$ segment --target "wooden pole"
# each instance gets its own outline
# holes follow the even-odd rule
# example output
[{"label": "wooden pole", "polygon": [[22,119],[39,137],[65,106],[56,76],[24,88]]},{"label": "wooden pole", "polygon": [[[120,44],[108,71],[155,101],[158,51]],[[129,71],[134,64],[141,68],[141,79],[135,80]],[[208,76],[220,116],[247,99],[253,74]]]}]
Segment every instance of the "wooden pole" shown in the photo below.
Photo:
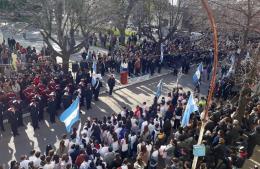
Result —
[{"label": "wooden pole", "polygon": [[[210,88],[207,99],[207,104],[204,111],[205,112],[204,116],[202,120],[202,125],[200,131],[199,139],[197,144],[201,144],[205,128],[206,122],[208,118],[208,111],[211,105],[213,93],[214,91],[216,79],[217,66],[218,62],[218,44],[217,29],[215,20],[212,11],[209,6],[208,1],[209,0],[201,0],[203,6],[207,13],[210,23],[213,34],[214,53],[214,57],[213,68],[212,76],[210,84]],[[198,158],[199,157],[194,157],[192,165],[192,169],[196,169]]]}]

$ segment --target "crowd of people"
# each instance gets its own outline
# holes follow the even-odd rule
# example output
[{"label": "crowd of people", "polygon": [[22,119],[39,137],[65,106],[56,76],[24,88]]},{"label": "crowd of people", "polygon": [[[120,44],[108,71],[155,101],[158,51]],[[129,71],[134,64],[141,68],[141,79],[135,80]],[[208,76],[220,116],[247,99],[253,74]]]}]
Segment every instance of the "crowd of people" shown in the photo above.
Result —
[{"label": "crowd of people", "polygon": [[[193,146],[197,141],[201,124],[200,115],[206,105],[206,99],[196,97],[196,102],[199,107],[199,112],[196,112],[191,115],[188,127],[181,127],[181,118],[191,92],[186,92],[181,88],[175,88],[167,97],[155,98],[153,104],[149,105],[145,102],[133,109],[127,109],[125,106],[122,111],[117,114],[106,116],[102,119],[92,118],[88,118],[81,130],[74,128],[70,136],[63,135],[60,140],[59,147],[55,148],[52,144],[46,146],[46,152],[30,151],[29,156],[22,155],[20,160],[11,162],[11,168],[41,168],[45,169],[54,168],[61,169],[65,168],[94,169],[114,169],[125,169],[165,168],[177,169],[184,168],[190,169],[193,156]],[[260,144],[260,128],[259,124],[260,120],[260,105],[258,99],[253,99],[248,108],[248,112],[243,119],[241,125],[233,116],[236,109],[236,105],[226,104],[225,106],[216,104],[218,102],[213,102],[210,111],[209,119],[205,127],[205,134],[202,141],[206,148],[206,155],[199,158],[199,164],[200,168],[240,168],[245,160],[252,155],[255,146]]]},{"label": "crowd of people", "polygon": [[[191,92],[185,91],[181,88],[175,88],[167,96],[155,97],[152,105],[144,102],[133,109],[123,108],[121,112],[114,113],[101,119],[93,118],[88,118],[82,129],[74,128],[71,134],[61,136],[58,148],[54,147],[51,143],[46,146],[46,152],[31,150],[28,156],[23,154],[19,160],[10,162],[10,169],[33,169],[37,168],[50,169],[69,169],[73,168],[86,169],[142,169],[149,168],[190,169],[193,156],[193,145],[197,143],[201,124],[201,116],[207,102],[204,97],[195,96],[195,100],[200,110],[191,115],[188,126],[182,128],[181,120]],[[145,41],[135,46],[135,38],[131,38],[126,49],[117,49],[104,56],[87,51],[82,54],[83,61],[75,68],[76,78],[74,79],[71,72],[64,72],[61,66],[44,57],[42,52],[37,55],[35,49],[25,48],[13,40],[9,40],[8,44],[2,43],[1,48],[2,53],[16,51],[17,57],[23,64],[16,64],[18,73],[12,73],[6,68],[5,72],[1,77],[1,88],[0,119],[0,128],[4,131],[3,119],[7,118],[14,136],[19,135],[17,128],[23,125],[23,119],[22,115],[24,111],[30,112],[33,127],[36,131],[40,127],[38,122],[45,118],[45,107],[49,115],[51,123],[55,123],[58,110],[68,108],[74,99],[80,95],[80,105],[90,109],[92,98],[97,102],[102,84],[100,79],[91,75],[93,71],[104,76],[105,72],[113,73],[119,71],[121,63],[128,63],[129,75],[153,74],[157,66],[159,72],[162,64],[157,48],[154,43]],[[233,84],[226,78],[221,78],[217,86],[215,98],[209,112],[209,118],[205,128],[205,134],[202,141],[206,148],[206,155],[199,158],[198,164],[199,168],[240,168],[245,160],[252,155],[255,146],[260,144],[260,103],[258,98],[252,98],[242,122],[235,119],[234,114],[238,105],[229,103],[223,104],[223,101],[229,100],[233,96],[232,92]],[[175,50],[189,52],[184,41],[176,41],[165,44],[165,54],[169,54]],[[210,66],[212,62],[212,54],[202,60],[208,73],[203,80],[207,80],[210,73]],[[188,73],[190,61],[183,59],[180,64],[184,73]],[[111,88],[109,94],[111,94],[115,85],[114,77],[110,76],[108,83]],[[91,65],[96,62],[96,71]],[[29,104],[28,108],[24,109],[23,104]],[[11,93],[6,98],[6,93]],[[5,63],[11,62],[7,59]]]}]

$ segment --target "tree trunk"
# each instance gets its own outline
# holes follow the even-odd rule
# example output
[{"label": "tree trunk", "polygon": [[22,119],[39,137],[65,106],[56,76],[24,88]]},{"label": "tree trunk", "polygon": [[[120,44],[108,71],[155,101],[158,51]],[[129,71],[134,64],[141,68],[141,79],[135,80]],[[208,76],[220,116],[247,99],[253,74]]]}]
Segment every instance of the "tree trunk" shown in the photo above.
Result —
[{"label": "tree trunk", "polygon": [[251,92],[250,88],[244,85],[240,93],[238,103],[238,107],[235,115],[235,119],[239,121],[241,124],[242,120],[242,119],[245,113],[247,104],[248,104],[249,98],[248,96],[250,96]]},{"label": "tree trunk", "polygon": [[65,72],[63,73],[68,73],[69,69],[69,63],[70,55],[69,54],[65,54],[64,56],[63,54],[62,61],[63,61],[62,64],[62,70]]}]

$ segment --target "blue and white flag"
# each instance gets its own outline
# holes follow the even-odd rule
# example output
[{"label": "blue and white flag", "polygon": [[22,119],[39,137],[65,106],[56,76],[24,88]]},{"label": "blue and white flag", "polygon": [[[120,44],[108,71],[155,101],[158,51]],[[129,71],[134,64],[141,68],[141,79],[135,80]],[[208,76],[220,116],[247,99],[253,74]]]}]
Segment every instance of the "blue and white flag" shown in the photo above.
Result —
[{"label": "blue and white flag", "polygon": [[96,61],[93,61],[92,67],[93,71],[93,73],[96,73],[97,71],[97,65]]},{"label": "blue and white flag", "polygon": [[70,106],[69,108],[68,108],[61,114],[60,119],[61,122],[65,123],[65,126],[68,133],[71,131],[71,128],[73,124],[77,122],[80,118],[79,113],[79,98],[77,98]]},{"label": "blue and white flag", "polygon": [[199,81],[201,77],[201,74],[203,70],[203,66],[201,62],[197,69],[194,75],[193,76],[193,80],[194,84],[197,84]]},{"label": "blue and white flag", "polygon": [[231,65],[228,71],[223,77],[229,77],[232,73],[234,68],[235,62],[235,57],[233,54],[231,57]]},{"label": "blue and white flag", "polygon": [[163,84],[161,79],[159,83],[157,86],[156,96],[158,99],[161,95]]},{"label": "blue and white flag", "polygon": [[183,127],[187,126],[189,123],[189,121],[191,113],[196,112],[194,111],[198,111],[198,108],[193,98],[192,93],[189,98],[188,102],[186,106],[185,111],[182,118],[181,125]]},{"label": "blue and white flag", "polygon": [[161,52],[160,61],[163,62],[164,54],[164,46],[165,45],[161,44]]}]

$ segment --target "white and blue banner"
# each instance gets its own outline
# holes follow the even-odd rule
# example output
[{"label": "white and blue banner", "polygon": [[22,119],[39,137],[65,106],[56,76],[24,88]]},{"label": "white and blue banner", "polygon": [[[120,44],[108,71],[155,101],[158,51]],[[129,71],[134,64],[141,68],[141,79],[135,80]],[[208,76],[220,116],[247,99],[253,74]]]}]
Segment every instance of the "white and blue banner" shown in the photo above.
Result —
[{"label": "white and blue banner", "polygon": [[196,70],[195,74],[193,76],[193,83],[196,84],[198,83],[201,77],[201,74],[203,70],[203,65],[201,62],[200,64]]},{"label": "white and blue banner", "polygon": [[192,93],[190,96],[187,104],[182,118],[181,125],[183,127],[187,126],[189,123],[189,121],[191,113],[196,112],[194,111],[198,111],[198,108],[193,98],[193,97]]},{"label": "white and blue banner", "polygon": [[64,123],[67,131],[69,133],[71,131],[71,127],[79,120],[80,120],[79,109],[79,98],[77,98],[70,106],[70,107],[65,110],[61,115],[60,117],[60,121]]},{"label": "white and blue banner", "polygon": [[95,61],[94,60],[92,65],[93,73],[95,73],[96,75],[97,71],[97,62]]},{"label": "white and blue banner", "polygon": [[160,61],[163,62],[164,56],[164,46],[165,45],[161,44],[161,52]]},{"label": "white and blue banner", "polygon": [[157,86],[156,97],[159,98],[161,96],[163,84],[161,79],[159,83]]}]

